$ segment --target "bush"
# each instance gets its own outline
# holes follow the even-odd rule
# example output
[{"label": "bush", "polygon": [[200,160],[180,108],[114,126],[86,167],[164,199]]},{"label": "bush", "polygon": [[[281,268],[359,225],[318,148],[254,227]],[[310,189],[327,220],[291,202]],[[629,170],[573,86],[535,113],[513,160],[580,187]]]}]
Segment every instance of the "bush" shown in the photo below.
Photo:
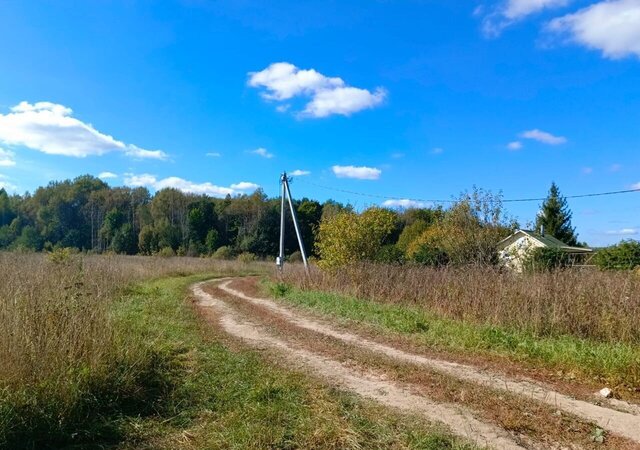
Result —
[{"label": "bush", "polygon": [[443,250],[437,247],[426,245],[420,245],[414,254],[413,259],[415,262],[426,266],[437,267],[441,267],[445,266],[449,264],[449,257],[447,253]]},{"label": "bush", "polygon": [[567,267],[571,265],[570,255],[558,249],[542,247],[534,249],[523,262],[523,268],[527,271],[550,271],[555,269]]},{"label": "bush", "polygon": [[241,262],[246,264],[257,260],[257,256],[255,254],[248,252],[243,252],[237,256],[237,260]]},{"label": "bush", "polygon": [[403,251],[395,245],[391,244],[382,246],[375,256],[375,261],[378,262],[388,264],[403,264],[405,261],[405,256]]},{"label": "bush", "polygon": [[288,258],[288,262],[293,263],[299,263],[303,262],[302,255],[300,251],[294,251]]},{"label": "bush", "polygon": [[233,258],[233,251],[230,247],[226,246],[221,246],[213,253],[212,258],[219,260],[229,260]]},{"label": "bush", "polygon": [[640,242],[633,240],[625,240],[616,245],[603,249],[597,252],[594,258],[594,261],[597,266],[603,269],[612,270],[631,270],[637,267],[640,267]]},{"label": "bush", "polygon": [[158,256],[165,257],[171,257],[176,256],[176,254],[174,250],[170,247],[163,247],[157,254]]}]

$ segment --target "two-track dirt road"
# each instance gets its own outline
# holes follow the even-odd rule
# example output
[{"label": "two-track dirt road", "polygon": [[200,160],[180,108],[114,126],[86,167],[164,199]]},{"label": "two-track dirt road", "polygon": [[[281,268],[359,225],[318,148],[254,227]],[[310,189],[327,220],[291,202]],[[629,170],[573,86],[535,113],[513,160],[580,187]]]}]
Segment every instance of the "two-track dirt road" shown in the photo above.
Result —
[{"label": "two-track dirt road", "polygon": [[[492,373],[478,367],[437,359],[402,349],[378,339],[366,338],[329,322],[281,305],[272,300],[249,295],[254,290],[256,279],[221,279],[194,285],[192,289],[198,306],[210,314],[223,331],[253,347],[273,349],[288,363],[305,370],[331,384],[394,408],[422,415],[430,421],[443,423],[454,433],[465,437],[479,445],[502,449],[545,448],[588,448],[592,447],[624,449],[640,448],[640,412],[637,406],[621,402],[596,402],[589,399],[577,399],[543,384],[522,378],[515,379],[499,373]],[[592,438],[597,426],[609,432],[603,445]]]}]

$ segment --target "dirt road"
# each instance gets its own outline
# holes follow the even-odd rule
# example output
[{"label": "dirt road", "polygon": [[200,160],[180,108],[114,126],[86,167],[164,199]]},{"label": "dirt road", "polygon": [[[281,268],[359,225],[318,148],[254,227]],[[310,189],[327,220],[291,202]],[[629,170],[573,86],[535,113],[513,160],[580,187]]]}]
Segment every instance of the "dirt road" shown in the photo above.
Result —
[{"label": "dirt road", "polygon": [[[272,300],[249,295],[244,291],[256,291],[253,279],[222,279],[193,286],[193,292],[198,305],[214,314],[219,325],[225,332],[254,347],[273,349],[289,362],[336,386],[395,408],[422,415],[431,421],[444,423],[453,433],[466,437],[477,444],[499,449],[548,448],[640,448],[640,416],[637,406],[621,402],[599,405],[586,400],[579,400],[532,380],[514,379],[476,367],[432,358],[395,347],[377,339],[373,340],[343,329],[334,324],[283,306]],[[598,442],[598,427],[609,432],[603,444]]]}]

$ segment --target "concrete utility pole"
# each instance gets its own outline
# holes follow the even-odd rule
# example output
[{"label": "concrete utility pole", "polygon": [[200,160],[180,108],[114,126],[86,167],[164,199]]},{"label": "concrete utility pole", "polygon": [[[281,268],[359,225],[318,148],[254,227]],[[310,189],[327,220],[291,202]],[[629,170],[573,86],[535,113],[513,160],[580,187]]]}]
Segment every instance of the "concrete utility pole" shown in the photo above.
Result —
[{"label": "concrete utility pole", "polygon": [[280,231],[279,254],[276,260],[276,264],[281,272],[284,264],[284,247],[285,225],[285,197],[287,198],[298,242],[304,265],[306,271],[308,271],[308,263],[303,241],[291,195],[289,181],[286,172],[283,172],[280,178],[281,188],[281,212]]}]

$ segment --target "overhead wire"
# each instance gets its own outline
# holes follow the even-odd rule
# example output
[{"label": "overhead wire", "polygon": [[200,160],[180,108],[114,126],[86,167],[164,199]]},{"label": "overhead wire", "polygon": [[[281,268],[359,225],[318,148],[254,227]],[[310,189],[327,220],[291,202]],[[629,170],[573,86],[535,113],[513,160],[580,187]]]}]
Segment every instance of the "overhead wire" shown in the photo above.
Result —
[{"label": "overhead wire", "polygon": [[[376,194],[365,193],[338,188],[323,185],[297,178],[297,180],[310,185],[324,189],[359,196],[387,200],[405,200],[424,203],[454,203],[458,200],[452,199],[448,200],[436,199],[428,199],[388,196]],[[567,199],[572,199],[592,197],[607,196],[640,192],[640,188],[634,188],[632,189],[592,193],[563,196]],[[547,199],[544,196],[539,198],[523,198],[503,199],[502,203],[528,202],[539,201],[543,201]]]}]

